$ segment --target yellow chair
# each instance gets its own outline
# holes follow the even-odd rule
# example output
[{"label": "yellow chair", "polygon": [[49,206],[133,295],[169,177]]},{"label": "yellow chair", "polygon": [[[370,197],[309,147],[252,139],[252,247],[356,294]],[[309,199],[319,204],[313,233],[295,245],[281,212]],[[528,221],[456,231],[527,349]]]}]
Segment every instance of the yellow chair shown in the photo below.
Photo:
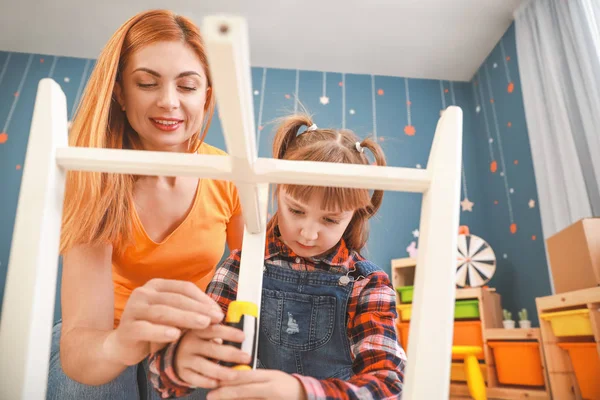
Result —
[{"label": "yellow chair", "polygon": [[465,374],[467,378],[467,383],[471,397],[475,400],[487,400],[485,382],[476,356],[482,352],[482,348],[477,346],[452,346],[452,355],[460,356],[464,356],[464,364]]}]

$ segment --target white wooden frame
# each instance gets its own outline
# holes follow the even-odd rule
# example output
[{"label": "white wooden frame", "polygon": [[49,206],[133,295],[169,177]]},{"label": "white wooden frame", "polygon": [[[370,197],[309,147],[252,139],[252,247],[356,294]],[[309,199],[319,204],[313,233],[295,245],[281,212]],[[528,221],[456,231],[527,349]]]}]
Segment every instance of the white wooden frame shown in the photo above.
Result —
[{"label": "white wooden frame", "polygon": [[268,186],[273,183],[304,184],[377,189],[423,193],[420,227],[420,249],[417,262],[412,320],[410,330],[409,360],[406,373],[403,399],[448,399],[455,291],[455,274],[462,150],[462,109],[450,106],[439,119],[427,169],[328,164],[257,158],[251,92],[248,37],[245,21],[238,17],[211,16],[204,19],[203,34],[206,41],[228,156],[216,156],[69,147],[67,143],[67,114],[65,96],[57,83],[50,79],[40,80],[33,116],[13,236],[0,325],[0,398],[30,400],[45,399],[53,314],[65,171],[76,170],[175,176],[191,176],[230,180],[238,186],[245,220],[244,247],[240,274],[238,300],[252,301],[260,306],[264,250]]}]

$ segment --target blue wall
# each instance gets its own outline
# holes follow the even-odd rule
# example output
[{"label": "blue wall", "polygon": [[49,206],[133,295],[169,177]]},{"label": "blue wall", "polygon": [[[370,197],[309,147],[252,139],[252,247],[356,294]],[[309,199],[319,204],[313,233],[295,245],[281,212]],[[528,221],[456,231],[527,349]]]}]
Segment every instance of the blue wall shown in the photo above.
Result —
[{"label": "blue wall", "polygon": [[[486,61],[489,82],[484,68],[471,83],[307,71],[252,68],[254,109],[260,156],[270,156],[274,119],[296,110],[296,86],[298,99],[314,117],[316,124],[322,127],[347,127],[363,137],[375,136],[386,153],[389,165],[403,167],[426,167],[434,132],[441,109],[454,104],[460,106],[464,113],[464,178],[460,199],[467,197],[474,203],[472,211],[461,211],[460,223],[469,226],[472,233],[486,239],[495,250],[498,260],[497,271],[490,284],[502,294],[504,306],[514,311],[525,305],[533,315],[535,296],[549,294],[549,286],[538,209],[528,207],[528,200],[537,198],[517,70],[514,31],[511,27],[502,41],[507,55],[511,78],[515,83],[515,90],[510,95],[506,90],[505,65],[498,46]],[[95,60],[0,52],[0,133],[0,164],[0,299],[2,298],[21,177],[36,90],[39,80],[49,76],[60,84],[68,99],[68,111],[70,117],[94,65]],[[380,213],[374,218],[366,255],[390,273],[390,259],[409,256],[407,249],[413,241],[419,243],[413,232],[418,228],[421,194],[386,192]],[[504,153],[507,183],[516,191],[507,196],[500,165],[496,173],[490,173],[490,147],[496,159]],[[207,137],[207,143],[225,149],[219,121],[216,117]],[[516,234],[510,234],[508,224],[507,197],[511,199],[514,221],[519,225]],[[483,115],[487,115],[489,129],[495,143],[489,144]],[[494,105],[489,102],[488,81],[496,97]],[[493,111],[497,116],[500,131],[495,130]],[[483,89],[484,101],[480,98],[479,89]],[[510,129],[505,126],[509,120],[513,123]]]},{"label": "blue wall", "polygon": [[[551,294],[550,283],[537,196],[537,191],[522,97],[520,78],[517,59],[514,23],[487,58],[471,82],[472,103],[471,108],[475,141],[473,147],[481,177],[483,201],[478,208],[486,216],[485,237],[494,250],[499,261],[494,278],[490,281],[490,285],[497,287],[502,295],[503,306],[513,312],[513,317],[517,318],[517,311],[524,307],[529,311],[530,318],[537,324],[537,316],[534,298]],[[492,172],[491,164],[495,160],[497,165],[496,172]],[[511,229],[512,224],[517,227],[515,233]]]}]

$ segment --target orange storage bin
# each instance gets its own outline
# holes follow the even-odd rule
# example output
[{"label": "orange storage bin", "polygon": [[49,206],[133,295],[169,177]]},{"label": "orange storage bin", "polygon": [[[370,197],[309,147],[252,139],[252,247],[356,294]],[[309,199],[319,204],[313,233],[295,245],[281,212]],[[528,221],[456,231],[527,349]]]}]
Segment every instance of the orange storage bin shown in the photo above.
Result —
[{"label": "orange storage bin", "polygon": [[600,399],[600,359],[595,343],[581,343],[559,343],[558,346],[563,349],[568,351],[573,367],[576,379],[578,383],[581,394],[584,399],[592,399],[596,400]]},{"label": "orange storage bin", "polygon": [[[481,321],[458,321],[454,323],[454,327],[453,346],[477,346],[483,348],[483,342]],[[484,360],[484,356],[483,351],[476,357],[480,360]],[[453,356],[452,360],[460,360],[464,358],[461,356]]]},{"label": "orange storage bin", "polygon": [[409,322],[397,322],[396,325],[398,333],[400,343],[405,352],[408,353],[407,348],[408,350],[408,342],[409,326],[410,326]]},{"label": "orange storage bin", "polygon": [[544,386],[544,380],[539,343],[535,342],[499,342],[489,341],[488,344],[492,349],[494,356],[498,381],[503,384],[510,385],[537,386]]}]

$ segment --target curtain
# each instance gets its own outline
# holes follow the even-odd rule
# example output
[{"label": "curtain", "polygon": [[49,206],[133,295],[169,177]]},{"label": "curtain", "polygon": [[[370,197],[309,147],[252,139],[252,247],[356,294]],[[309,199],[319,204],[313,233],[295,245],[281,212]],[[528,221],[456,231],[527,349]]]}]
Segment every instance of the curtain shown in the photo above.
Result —
[{"label": "curtain", "polygon": [[517,52],[525,110],[536,180],[543,231],[546,238],[582,218],[600,215],[600,0],[530,0],[515,11],[515,25]]}]

